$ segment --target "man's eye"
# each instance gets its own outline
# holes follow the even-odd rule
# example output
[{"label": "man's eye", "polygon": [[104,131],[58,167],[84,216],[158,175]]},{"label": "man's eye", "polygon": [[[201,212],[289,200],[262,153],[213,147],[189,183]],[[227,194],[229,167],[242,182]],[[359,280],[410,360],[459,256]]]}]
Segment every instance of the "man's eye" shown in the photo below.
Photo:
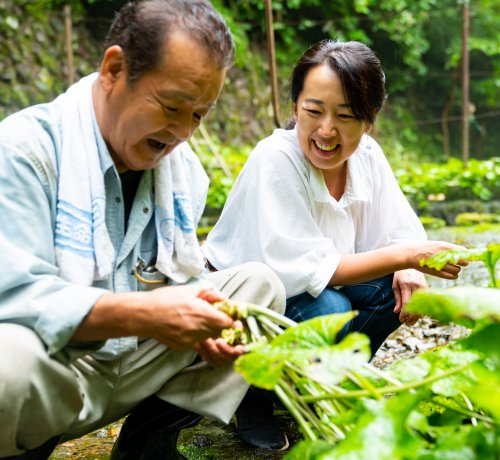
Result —
[{"label": "man's eye", "polygon": [[200,120],[204,117],[203,116],[197,113],[193,113],[193,118],[197,121],[202,121]]},{"label": "man's eye", "polygon": [[349,114],[339,114],[339,118],[346,119],[351,119],[356,118],[353,115]]},{"label": "man's eye", "polygon": [[306,111],[312,114],[317,115],[321,113],[320,111],[312,109],[303,109]]}]

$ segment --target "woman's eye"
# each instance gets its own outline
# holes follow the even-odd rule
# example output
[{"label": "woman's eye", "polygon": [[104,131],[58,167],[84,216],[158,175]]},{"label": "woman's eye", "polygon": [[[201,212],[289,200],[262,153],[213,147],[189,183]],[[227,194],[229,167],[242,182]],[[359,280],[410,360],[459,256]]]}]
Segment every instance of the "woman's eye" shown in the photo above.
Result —
[{"label": "woman's eye", "polygon": [[354,117],[353,115],[347,114],[338,114],[339,118],[344,119],[353,119]]},{"label": "woman's eye", "polygon": [[312,109],[303,109],[306,111],[312,114],[317,115],[321,113],[320,111]]},{"label": "woman's eye", "polygon": [[201,121],[202,117],[203,116],[197,113],[193,113],[193,118],[197,121]]}]

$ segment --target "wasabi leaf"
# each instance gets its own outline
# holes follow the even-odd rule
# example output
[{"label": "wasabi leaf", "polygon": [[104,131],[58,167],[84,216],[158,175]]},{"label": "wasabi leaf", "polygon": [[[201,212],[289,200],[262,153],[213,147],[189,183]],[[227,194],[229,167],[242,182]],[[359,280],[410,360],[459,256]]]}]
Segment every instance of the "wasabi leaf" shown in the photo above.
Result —
[{"label": "wasabi leaf", "polygon": [[453,322],[471,328],[488,324],[492,322],[496,323],[500,322],[500,290],[487,288],[465,287],[455,287],[447,289],[429,289],[417,291],[411,298],[405,307],[408,312],[415,313],[432,317],[444,323]]}]

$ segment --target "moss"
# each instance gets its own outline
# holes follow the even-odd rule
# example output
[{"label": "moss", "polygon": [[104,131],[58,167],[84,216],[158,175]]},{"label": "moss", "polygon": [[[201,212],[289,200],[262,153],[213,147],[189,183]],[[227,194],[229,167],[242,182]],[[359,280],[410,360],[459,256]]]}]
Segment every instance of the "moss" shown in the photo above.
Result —
[{"label": "moss", "polygon": [[468,212],[466,213],[461,213],[456,216],[455,220],[456,226],[469,226],[481,224],[489,224],[500,223],[500,215],[488,213]]},{"label": "moss", "polygon": [[422,216],[419,218],[421,222],[425,229],[438,229],[442,228],[446,226],[446,222],[444,219],[428,216]]}]

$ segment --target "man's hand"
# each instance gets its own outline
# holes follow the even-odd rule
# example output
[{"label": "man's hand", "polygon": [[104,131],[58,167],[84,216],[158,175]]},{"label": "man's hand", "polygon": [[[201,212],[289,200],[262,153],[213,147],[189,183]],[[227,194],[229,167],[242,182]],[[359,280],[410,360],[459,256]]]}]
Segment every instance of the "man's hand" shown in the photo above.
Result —
[{"label": "man's hand", "polygon": [[98,300],[72,336],[73,342],[87,342],[128,336],[151,337],[175,350],[186,350],[193,347],[195,343],[211,338],[218,338],[223,328],[231,328],[235,323],[231,317],[213,307],[211,303],[226,298],[211,283],[201,282],[194,284],[162,287],[148,292],[133,292],[105,293]]},{"label": "man's hand", "polygon": [[[217,338],[223,329],[233,327],[234,321],[229,316],[213,307],[211,303],[226,298],[215,287],[206,282],[192,284],[159,288],[147,293],[147,304],[143,314],[148,316],[142,319],[145,329],[144,334],[157,340],[175,350],[185,350],[191,348],[194,344],[210,338]],[[218,345],[214,348],[226,349]]]}]

